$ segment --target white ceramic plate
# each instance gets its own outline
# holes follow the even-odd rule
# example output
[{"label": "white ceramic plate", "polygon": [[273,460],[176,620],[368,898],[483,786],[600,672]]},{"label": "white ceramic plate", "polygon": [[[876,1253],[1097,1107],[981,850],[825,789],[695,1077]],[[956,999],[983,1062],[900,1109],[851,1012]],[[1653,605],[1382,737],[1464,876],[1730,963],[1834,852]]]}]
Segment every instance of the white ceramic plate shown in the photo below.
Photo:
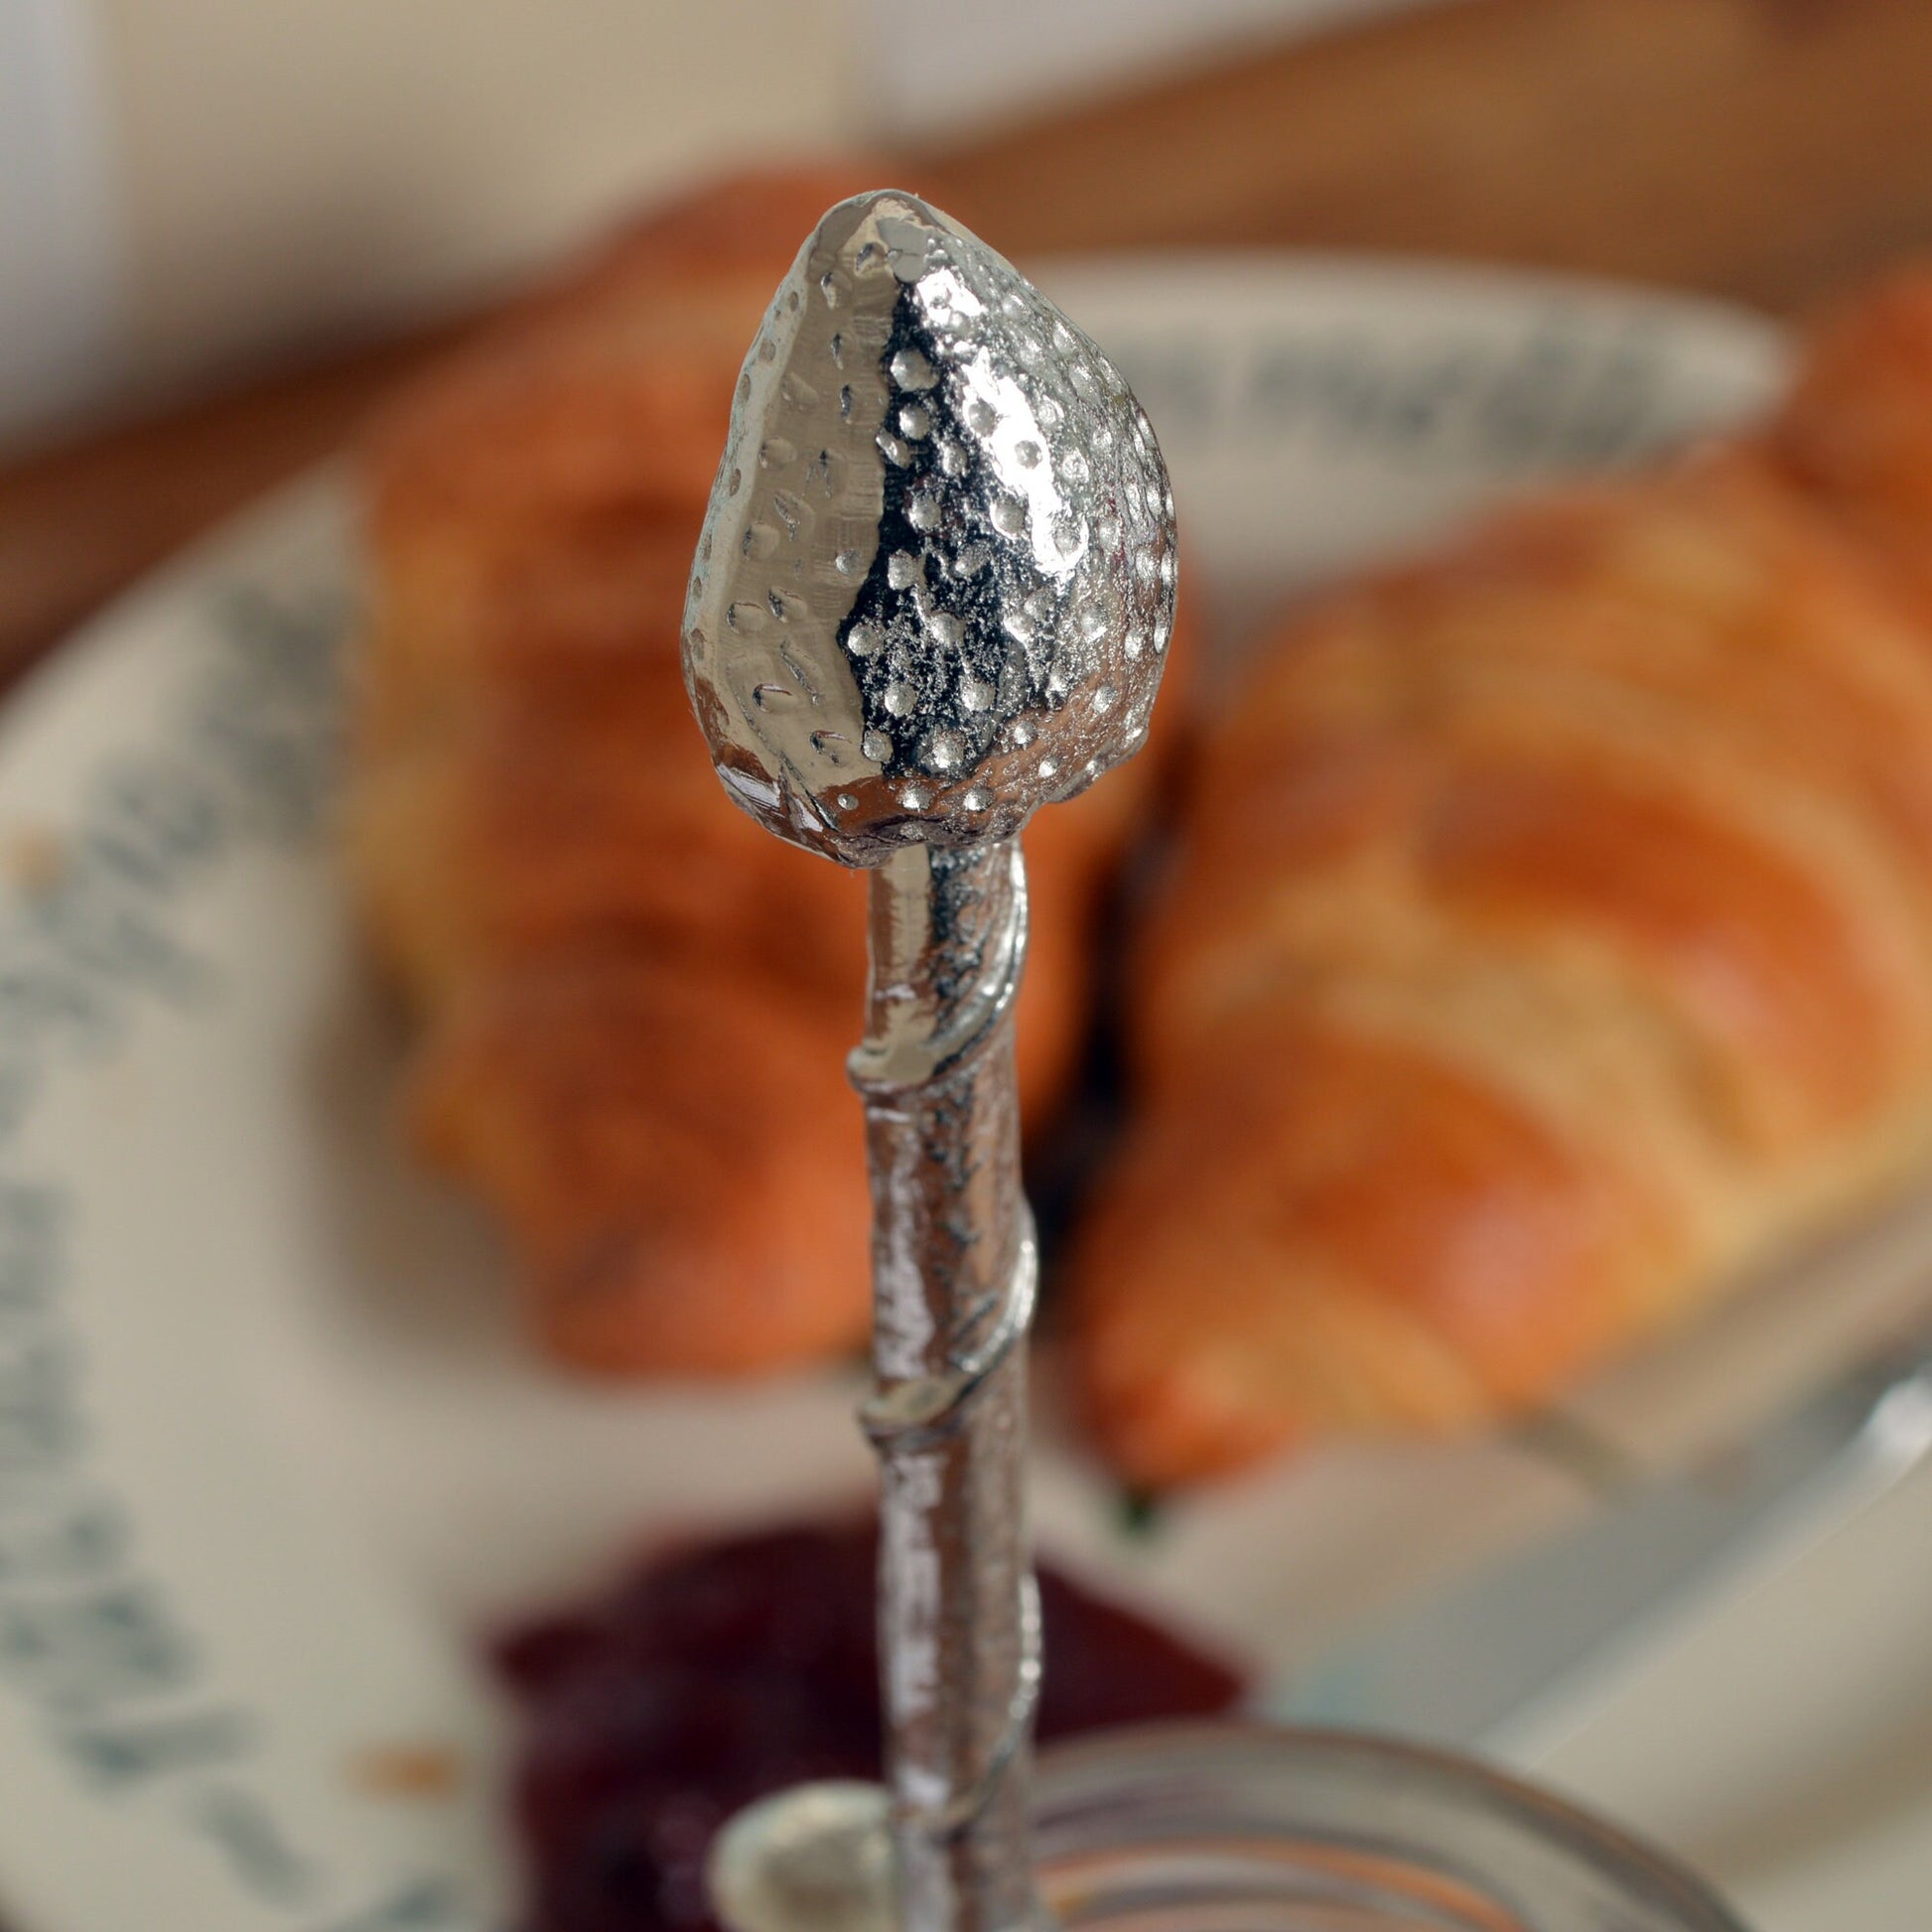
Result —
[{"label": "white ceramic plate", "polygon": [[[476,1634],[512,1610],[575,1588],[664,1527],[754,1520],[863,1494],[869,1475],[845,1378],[818,1376],[748,1390],[586,1390],[533,1361],[512,1334],[502,1263],[485,1229],[412,1171],[386,1111],[402,1042],[357,960],[328,851],[342,656],[359,577],[344,483],[326,477],[282,497],[128,600],[55,660],[0,716],[0,1911],[17,1932],[362,1932],[500,1924],[508,1895],[493,1809],[503,1730],[473,1657]],[[1192,564],[1230,614],[1548,473],[1626,459],[1759,408],[1782,377],[1779,338],[1743,315],[1605,287],[1420,267],[1210,261],[1085,266],[1046,280],[1136,380],[1170,454]],[[1153,1538],[1129,1539],[1108,1487],[1045,1418],[1037,1493],[1042,1539],[1058,1553],[1281,1669],[1365,1602],[1578,1504],[1573,1480],[1526,1446],[1333,1451],[1177,1508]],[[410,1796],[397,1755],[438,1746],[468,1767],[450,1793]]]}]

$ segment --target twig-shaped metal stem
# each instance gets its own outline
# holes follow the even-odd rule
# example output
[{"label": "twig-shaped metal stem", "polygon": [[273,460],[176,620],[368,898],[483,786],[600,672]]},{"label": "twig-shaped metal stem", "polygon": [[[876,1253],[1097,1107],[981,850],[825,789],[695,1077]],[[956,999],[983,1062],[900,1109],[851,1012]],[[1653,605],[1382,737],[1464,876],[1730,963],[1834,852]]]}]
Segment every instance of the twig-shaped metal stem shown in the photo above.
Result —
[{"label": "twig-shaped metal stem", "polygon": [[1026,1339],[1035,1297],[1035,1259],[1032,1219],[1021,1188],[1012,1008],[1026,952],[1026,888],[1018,842],[964,850],[913,845],[871,874],[872,969],[867,1038],[851,1057],[851,1076],[865,1099],[875,1218],[875,1394],[863,1416],[882,1462],[881,1644],[899,1917],[903,1932],[1009,1932],[1035,1919],[1027,1836],[1025,1774],[1038,1676],[1038,1627],[1025,1514]]}]

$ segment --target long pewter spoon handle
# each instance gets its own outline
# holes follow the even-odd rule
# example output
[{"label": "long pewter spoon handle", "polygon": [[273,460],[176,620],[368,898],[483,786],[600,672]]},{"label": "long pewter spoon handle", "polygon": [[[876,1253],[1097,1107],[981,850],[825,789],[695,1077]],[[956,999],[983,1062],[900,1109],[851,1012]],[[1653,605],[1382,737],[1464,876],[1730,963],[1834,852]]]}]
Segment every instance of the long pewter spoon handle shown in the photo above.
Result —
[{"label": "long pewter spoon handle", "polygon": [[1016,841],[973,851],[911,845],[872,874],[870,1028],[849,1068],[865,1100],[873,1197],[876,1394],[861,1416],[882,1460],[880,1612],[890,1790],[902,1922],[909,1927],[1004,1932],[1033,1916],[1026,1829],[1027,1759],[1039,1671],[1037,1602],[1029,1561],[1023,1477],[1027,1415],[1025,1340],[1034,1306],[1036,1267],[1032,1218],[1021,1189],[1012,1009],[1027,946],[1024,870]]},{"label": "long pewter spoon handle", "polygon": [[872,874],[870,1026],[851,1067],[866,1106],[873,1191],[877,1393],[862,1415],[882,1460],[881,1641],[890,1804],[872,1786],[800,1786],[733,1824],[712,1868],[721,1911],[743,1932],[1012,1932],[1036,1916],[1026,1828],[1026,1781],[1039,1661],[1024,1514],[1025,1338],[1034,1296],[1035,1246],[1020,1183],[1011,1009],[1025,953],[1025,893],[1017,839],[1034,810],[1076,793],[1143,743],[1171,632],[1175,564],[1172,493],[1147,417],[1106,355],[1001,257],[911,195],[882,190],[830,209],[778,289],[746,360],[685,609],[683,660],[694,709],[731,797],[777,836]]}]

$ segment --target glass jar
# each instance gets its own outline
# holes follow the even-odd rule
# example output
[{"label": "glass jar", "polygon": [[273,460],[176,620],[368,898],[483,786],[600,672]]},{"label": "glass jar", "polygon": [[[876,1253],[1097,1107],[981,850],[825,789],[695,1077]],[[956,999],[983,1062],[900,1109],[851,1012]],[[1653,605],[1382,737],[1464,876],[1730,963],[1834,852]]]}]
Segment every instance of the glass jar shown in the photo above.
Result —
[{"label": "glass jar", "polygon": [[1691,1873],[1563,1803],[1466,1760],[1363,1735],[1216,1723],[1108,1732],[1042,1751],[1035,1771],[1035,1846],[1043,1899],[1065,1932],[1744,1932],[1739,1921]]},{"label": "glass jar", "polygon": [[[1739,1921],[1691,1873],[1563,1803],[1466,1760],[1357,1733],[1303,1731],[1219,1722],[1101,1732],[1042,1750],[1035,1766],[1034,1848],[1039,1896],[1061,1932],[1745,1932]],[[897,1932],[885,1791],[875,1784],[835,1782],[795,1787],[741,1812],[713,1844],[711,1892],[721,1920],[739,1932]]]}]

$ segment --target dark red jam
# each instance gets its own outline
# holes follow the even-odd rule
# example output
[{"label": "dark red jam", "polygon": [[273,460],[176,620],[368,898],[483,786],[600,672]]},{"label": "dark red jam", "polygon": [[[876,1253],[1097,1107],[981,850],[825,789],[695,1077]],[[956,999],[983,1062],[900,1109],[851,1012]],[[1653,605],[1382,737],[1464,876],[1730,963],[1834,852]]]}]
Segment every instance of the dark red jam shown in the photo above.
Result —
[{"label": "dark red jam", "polygon": [[[531,1623],[502,1642],[497,1658],[528,1719],[515,1787],[517,1817],[533,1886],[532,1932],[685,1932],[710,1926],[701,1882],[706,1850],[718,1826],[749,1801],[802,1779],[879,1776],[880,1706],[874,1630],[874,1530],[869,1526],[779,1530],[686,1550],[643,1565],[601,1600]],[[1047,1569],[1039,1578],[1047,1668],[1037,1729],[1044,1740],[1113,1725],[1224,1712],[1244,1690],[1234,1670]]]}]

